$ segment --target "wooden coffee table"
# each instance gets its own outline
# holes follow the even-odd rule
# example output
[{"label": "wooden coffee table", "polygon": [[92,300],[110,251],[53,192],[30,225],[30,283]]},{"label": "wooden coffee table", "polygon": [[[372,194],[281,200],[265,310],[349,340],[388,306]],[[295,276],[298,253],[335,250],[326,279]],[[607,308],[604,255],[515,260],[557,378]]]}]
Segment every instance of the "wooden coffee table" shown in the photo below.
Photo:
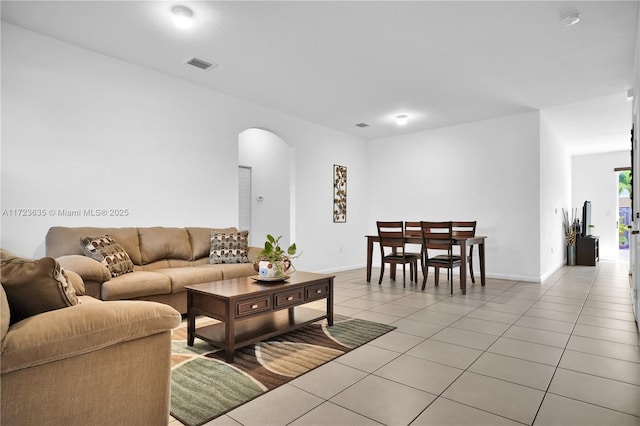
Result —
[{"label": "wooden coffee table", "polygon": [[[193,347],[195,336],[225,350],[227,362],[233,362],[235,350],[240,348],[326,318],[329,326],[333,325],[333,275],[328,275],[298,271],[291,274],[285,282],[259,282],[250,277],[244,277],[187,286],[188,345]],[[219,320],[222,322],[196,329],[195,319],[198,314]],[[326,298],[326,312],[313,309],[301,305]]]}]

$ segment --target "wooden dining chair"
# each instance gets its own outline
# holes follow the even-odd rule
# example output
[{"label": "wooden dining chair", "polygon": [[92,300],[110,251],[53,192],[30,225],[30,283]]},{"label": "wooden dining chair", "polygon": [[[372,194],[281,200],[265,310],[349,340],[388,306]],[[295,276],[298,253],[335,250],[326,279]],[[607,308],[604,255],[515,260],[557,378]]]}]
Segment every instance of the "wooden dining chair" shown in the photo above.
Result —
[{"label": "wooden dining chair", "polygon": [[408,263],[410,267],[410,280],[417,282],[417,261],[420,256],[412,253],[407,253],[405,249],[404,230],[403,221],[378,221],[377,226],[381,256],[381,268],[379,284],[382,283],[386,263],[397,265],[401,263],[403,275],[403,286],[406,286],[406,276],[405,267]]},{"label": "wooden dining chair", "polygon": [[[455,267],[461,267],[461,260],[459,256],[455,256],[453,252],[454,241],[453,237],[452,222],[429,222],[421,221],[421,227],[423,246],[423,257],[422,261],[423,271],[423,279],[422,290],[425,290],[428,273],[428,267],[435,267],[435,285],[439,286],[439,272],[440,268],[445,268],[452,272]],[[451,281],[451,294],[453,294],[453,278]]]},{"label": "wooden dining chair", "polygon": [[[474,237],[476,232],[476,221],[452,221],[453,236],[470,237]],[[473,245],[470,245],[467,257],[467,262],[469,267],[469,271],[472,283],[475,283],[473,268]]]}]

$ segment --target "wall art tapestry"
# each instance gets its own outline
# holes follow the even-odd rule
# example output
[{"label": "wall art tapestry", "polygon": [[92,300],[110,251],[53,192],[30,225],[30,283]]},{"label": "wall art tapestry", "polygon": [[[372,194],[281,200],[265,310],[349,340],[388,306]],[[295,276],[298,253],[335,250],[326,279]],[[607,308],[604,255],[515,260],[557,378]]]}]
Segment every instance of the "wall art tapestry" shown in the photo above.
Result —
[{"label": "wall art tapestry", "polygon": [[334,180],[333,184],[334,188],[333,193],[333,222],[338,223],[342,223],[346,222],[347,210],[347,166],[335,165],[333,166],[334,172]]}]

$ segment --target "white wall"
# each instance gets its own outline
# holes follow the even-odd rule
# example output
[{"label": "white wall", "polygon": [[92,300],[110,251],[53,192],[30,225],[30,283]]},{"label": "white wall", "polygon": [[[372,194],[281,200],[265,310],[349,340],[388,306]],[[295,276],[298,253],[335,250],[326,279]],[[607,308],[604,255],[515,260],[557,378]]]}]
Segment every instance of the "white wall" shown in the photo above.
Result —
[{"label": "white wall", "polygon": [[[2,116],[1,201],[3,210],[34,208],[56,211],[43,217],[1,216],[1,246],[20,255],[37,257],[44,255],[44,237],[50,226],[236,226],[238,219],[238,134],[249,128],[263,128],[274,132],[294,148],[295,185],[296,243],[305,253],[296,263],[298,269],[320,270],[347,268],[365,263],[364,242],[367,168],[362,140],[318,125],[28,31],[2,22]],[[333,163],[349,165],[349,223],[332,224],[332,167]],[[128,216],[63,217],[56,213],[60,209],[90,209],[128,209]],[[338,243],[344,245],[342,253],[338,252]]]},{"label": "white wall", "polygon": [[[346,270],[364,266],[366,262],[366,232],[369,217],[368,212],[368,198],[372,188],[368,178],[369,167],[365,154],[365,143],[357,143],[343,144],[338,131],[334,135],[328,134],[320,136],[316,144],[308,144],[300,148],[296,147],[294,154],[295,158],[296,190],[296,234],[295,239],[298,248],[304,250],[303,256],[296,260],[296,267],[303,270],[311,262],[320,270]],[[347,223],[333,223],[333,164],[347,166]]]},{"label": "white wall", "polygon": [[595,227],[592,233],[600,237],[599,241],[600,255],[601,259],[616,259],[618,255],[618,230],[617,226],[618,216],[617,210],[618,182],[614,167],[630,167],[630,151],[620,151],[609,153],[593,155],[574,156],[572,162],[573,188],[572,193],[573,205],[578,208],[580,217],[582,213],[581,209],[584,201],[588,200],[592,202],[591,222]]},{"label": "white wall", "polygon": [[[2,215],[1,222],[1,246],[24,256],[43,256],[45,231],[52,226],[233,226],[238,221],[238,135],[249,127],[270,130],[292,147],[291,212],[291,238],[305,254],[295,262],[298,269],[333,272],[365,265],[365,234],[375,231],[375,219],[478,219],[478,232],[487,235],[487,271],[490,276],[537,281],[560,262],[557,237],[558,215],[549,211],[563,205],[566,189],[554,189],[554,181],[569,180],[563,161],[555,162],[555,153],[539,113],[533,112],[415,134],[366,142],[358,138],[65,43],[2,22],[2,85],[1,210],[44,209],[45,217]],[[339,224],[332,223],[332,172],[334,163],[348,167],[348,222]],[[61,209],[128,209],[128,216],[60,216]],[[551,164],[552,174],[540,175]]]},{"label": "white wall", "polygon": [[561,141],[554,132],[546,114],[543,110],[540,114],[540,211],[540,255],[542,276],[542,280],[566,263],[566,243],[563,228],[563,209],[567,212],[570,221],[572,204],[571,197],[572,178],[571,171],[571,157],[562,147]]},{"label": "white wall", "polygon": [[375,233],[375,220],[478,220],[477,233],[488,236],[486,244],[486,268],[488,276],[536,281],[541,277],[540,264],[540,183],[539,178],[540,162],[539,143],[540,137],[539,112],[532,112],[412,134],[370,141],[368,146],[370,201],[369,205],[368,232]]},{"label": "white wall", "polygon": [[[249,238],[250,244],[256,246],[263,246],[268,233],[276,237],[281,236],[281,246],[286,248],[292,242],[290,238],[290,212],[291,192],[290,183],[292,178],[291,174],[292,148],[284,141],[273,133],[260,129],[249,129],[239,134],[239,165],[250,167],[252,172],[251,193],[251,230]],[[261,196],[261,200],[256,199]]]}]

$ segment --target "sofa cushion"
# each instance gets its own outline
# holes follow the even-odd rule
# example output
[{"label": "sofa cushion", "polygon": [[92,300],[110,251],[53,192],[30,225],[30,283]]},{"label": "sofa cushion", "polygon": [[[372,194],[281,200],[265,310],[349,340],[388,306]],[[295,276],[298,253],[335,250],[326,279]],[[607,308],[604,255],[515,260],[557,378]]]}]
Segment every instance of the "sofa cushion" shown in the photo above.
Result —
[{"label": "sofa cushion", "polygon": [[150,271],[154,271],[159,269],[187,267],[192,265],[193,262],[179,259],[161,259],[148,264],[143,265],[140,270]]},{"label": "sofa cushion", "polygon": [[81,245],[77,242],[84,237],[94,235],[109,235],[117,241],[124,249],[131,259],[134,265],[141,265],[141,256],[139,247],[138,228],[129,227],[117,228],[83,227],[51,227],[47,233],[46,238],[46,256],[57,258],[61,256],[70,255],[84,255]]},{"label": "sofa cushion", "polygon": [[192,256],[192,251],[188,233],[184,228],[151,227],[147,228],[139,228],[140,249],[142,258],[143,265],[162,259],[176,259],[191,260]]},{"label": "sofa cushion", "polygon": [[210,264],[237,263],[249,263],[247,255],[248,245],[248,231],[242,231],[234,233],[221,233],[213,231],[211,233]]},{"label": "sofa cushion", "polygon": [[36,260],[17,257],[9,257],[3,256],[0,268],[0,277],[11,313],[10,324],[14,324],[28,317],[49,311],[59,309],[78,304],[78,300],[73,285],[68,282],[65,272],[54,258],[48,257]]},{"label": "sofa cushion", "polygon": [[121,245],[117,243],[115,239],[109,235],[94,237],[85,237],[80,240],[83,253],[87,256],[100,262],[107,267],[113,278],[126,273],[133,272],[133,264],[131,259],[127,253]]},{"label": "sofa cushion", "polygon": [[103,283],[101,290],[101,299],[106,301],[111,300],[118,300],[135,298],[161,294],[169,294],[171,291],[171,279],[166,275],[155,272],[147,271],[137,271],[130,273],[121,275]]},{"label": "sofa cushion", "polygon": [[212,268],[193,267],[189,266],[185,267],[169,268],[153,270],[156,272],[168,276],[171,280],[171,292],[174,293],[185,291],[185,286],[188,285],[197,284],[221,280],[223,279],[223,273],[221,268],[215,267],[212,265],[208,265]]},{"label": "sofa cushion", "polygon": [[258,275],[254,268],[253,263],[237,263],[235,264],[228,264],[206,265],[198,266],[195,268],[203,268],[207,266],[214,267],[218,268],[222,273],[222,279],[229,279],[254,275]]}]

